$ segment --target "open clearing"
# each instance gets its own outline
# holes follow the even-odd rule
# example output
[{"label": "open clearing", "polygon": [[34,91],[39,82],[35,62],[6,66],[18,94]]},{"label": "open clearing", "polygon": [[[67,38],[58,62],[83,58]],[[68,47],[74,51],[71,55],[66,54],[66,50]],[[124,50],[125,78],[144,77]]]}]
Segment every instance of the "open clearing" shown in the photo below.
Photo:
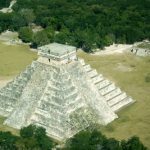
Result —
[{"label": "open clearing", "polygon": [[97,69],[98,72],[103,74],[104,76],[113,81],[123,90],[129,95],[133,97],[136,101],[137,102],[133,104],[122,110],[118,113],[119,117],[119,119],[117,119],[113,122],[107,126],[101,129],[103,133],[109,137],[114,137],[120,140],[122,139],[126,139],[132,136],[136,135],[140,137],[140,138],[146,146],[150,148],[150,82],[148,83],[145,82],[145,77],[149,72],[150,74],[150,57],[137,57],[131,54],[124,53],[116,55],[98,56],[90,55],[81,51],[77,53],[80,57],[84,58],[85,62],[89,63],[92,67]]},{"label": "open clearing", "polygon": [[[144,144],[150,148],[150,126],[149,128],[150,122],[150,82],[148,83],[145,82],[145,77],[150,71],[150,57],[137,57],[133,55],[124,53],[116,55],[104,55],[102,56],[90,55],[83,52],[78,52],[79,56],[85,59],[85,62],[89,63],[92,67],[97,69],[98,72],[103,74],[106,77],[113,81],[119,86],[120,86],[122,90],[126,91],[128,95],[132,96],[137,102],[128,107],[118,113],[120,119],[117,119],[112,123],[105,127],[100,130],[109,137],[114,137],[118,139],[125,139],[130,137],[136,135],[140,137]],[[36,53],[29,51],[29,47],[25,45],[7,45],[0,42],[0,82],[9,80],[20,72],[37,57]],[[17,134],[17,131],[9,127],[2,125],[5,118],[0,117],[0,130],[7,131],[11,131],[15,134]]]}]

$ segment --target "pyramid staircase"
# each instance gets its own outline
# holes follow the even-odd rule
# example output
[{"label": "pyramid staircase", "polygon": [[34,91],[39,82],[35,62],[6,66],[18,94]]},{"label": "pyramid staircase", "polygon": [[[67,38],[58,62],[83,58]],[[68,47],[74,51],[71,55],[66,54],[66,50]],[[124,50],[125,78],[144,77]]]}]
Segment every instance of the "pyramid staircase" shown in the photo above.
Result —
[{"label": "pyramid staircase", "polygon": [[83,67],[85,72],[87,72],[87,73],[91,79],[92,83],[94,83],[97,88],[99,92],[105,99],[108,104],[113,111],[116,112],[128,105],[134,102],[134,101],[131,97],[127,96],[127,94],[125,92],[121,91],[121,89],[117,87],[116,86],[114,83],[104,78],[102,74],[98,74],[96,70],[91,68],[92,67],[88,64],[85,64],[84,60],[82,59],[80,59],[80,62]]},{"label": "pyramid staircase", "polygon": [[[60,141],[72,135],[89,126],[88,122],[84,116],[82,111],[76,111],[82,109],[86,110],[86,105],[82,102],[81,97],[72,82],[70,77],[64,69],[54,68],[51,71],[52,76],[51,77],[48,81],[48,83],[46,87],[42,96],[41,97],[37,107],[36,108],[30,119],[30,123],[33,123],[37,125],[43,126],[47,131],[48,135]],[[74,117],[77,116],[79,117]]]}]

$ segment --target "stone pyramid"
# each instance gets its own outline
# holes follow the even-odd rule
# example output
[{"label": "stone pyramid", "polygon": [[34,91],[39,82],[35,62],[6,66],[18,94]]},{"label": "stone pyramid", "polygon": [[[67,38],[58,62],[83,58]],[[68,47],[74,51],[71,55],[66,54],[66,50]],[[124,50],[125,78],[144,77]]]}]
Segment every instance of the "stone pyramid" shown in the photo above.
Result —
[{"label": "stone pyramid", "polygon": [[100,74],[97,73],[97,71],[91,68],[90,65],[86,64],[83,59],[78,59],[76,55],[76,48],[71,46],[54,43],[51,44],[47,45],[39,48],[39,53],[38,51],[39,58],[26,68],[24,72],[17,76],[15,79],[0,90],[0,115],[7,117],[4,123],[12,127],[19,129],[24,126],[31,124],[35,124],[46,128],[47,134],[55,139],[61,141],[66,139],[70,137],[94,123],[97,123],[102,125],[106,125],[118,117],[115,112],[128,105],[134,102],[132,98],[127,96],[125,92],[122,92],[120,88],[116,87],[115,84],[106,79]]}]

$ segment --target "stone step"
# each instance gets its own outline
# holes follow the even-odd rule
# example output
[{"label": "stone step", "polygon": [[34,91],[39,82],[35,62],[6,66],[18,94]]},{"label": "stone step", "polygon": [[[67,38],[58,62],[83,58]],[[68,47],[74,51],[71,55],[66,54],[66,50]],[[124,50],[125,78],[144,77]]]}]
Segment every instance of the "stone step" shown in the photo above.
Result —
[{"label": "stone step", "polygon": [[47,102],[40,103],[42,104],[39,106],[44,107],[42,106],[47,107],[47,111],[49,107],[50,110],[52,108],[56,110],[60,110],[58,111],[63,112],[64,110],[64,106],[59,105],[56,103],[51,101],[47,101]]},{"label": "stone step", "polygon": [[57,117],[56,115],[55,117],[56,113],[55,115],[53,113],[53,117],[51,114],[47,115],[43,115],[38,113],[39,112],[35,112],[34,115],[34,117],[33,115],[31,119],[33,123],[34,122],[42,122],[46,125],[48,124],[45,122],[49,122],[49,121],[53,122],[53,124],[57,125],[58,123],[59,125],[63,117],[57,114]]},{"label": "stone step", "polygon": [[52,120],[56,122],[59,122],[60,119],[63,119],[64,115],[64,114],[59,113],[55,113],[55,115],[54,115],[50,113],[52,111],[46,111],[42,109],[40,108],[42,107],[37,107],[39,108],[36,108],[35,112],[32,118],[33,119],[37,120],[38,117],[42,117],[40,118],[45,117],[43,118],[47,117],[45,118]]},{"label": "stone step", "polygon": [[68,106],[76,103],[80,103],[80,101],[82,101],[80,96],[77,96],[74,100],[66,101],[66,105],[68,108]]},{"label": "stone step", "polygon": [[85,63],[84,59],[79,59],[79,62],[82,64],[80,65],[85,65]]},{"label": "stone step", "polygon": [[109,86],[107,86],[104,88],[100,90],[99,89],[100,94],[104,96],[108,94],[114,90],[116,89],[115,84],[114,83],[110,84]]},{"label": "stone step", "polygon": [[87,72],[90,78],[91,78],[98,74],[96,70],[95,69],[93,70],[89,70],[91,71]]},{"label": "stone step", "polygon": [[[61,78],[61,75],[59,78],[55,78],[57,77],[55,76],[51,78],[51,80],[56,86],[59,86],[63,84],[61,83],[66,84],[70,84],[71,80],[70,78],[67,79]],[[58,84],[59,85],[57,85],[57,84]]]},{"label": "stone step", "polygon": [[20,93],[20,91],[22,87],[20,86],[11,85],[13,86],[6,88],[7,93],[8,92],[12,92],[11,93],[13,92]]},{"label": "stone step", "polygon": [[96,84],[101,81],[103,80],[103,76],[98,74],[97,75],[91,78],[92,82],[92,83]]},{"label": "stone step", "polygon": [[2,93],[0,93],[0,100],[7,102],[5,101],[8,100],[10,102],[16,102],[18,100],[14,97],[9,97],[9,95],[5,95]]},{"label": "stone step", "polygon": [[[65,133],[63,133],[65,132],[61,133],[55,130],[53,130],[50,128],[46,130],[47,132],[47,134],[48,136],[53,138],[54,139],[59,140],[57,141],[62,141],[64,139]],[[55,150],[55,149],[54,148],[54,150]]]},{"label": "stone step", "polygon": [[99,75],[97,74],[91,77],[91,79],[93,79],[99,77]]},{"label": "stone step", "polygon": [[123,99],[127,97],[126,93],[122,92],[124,93],[121,93],[115,96],[108,100],[107,101],[110,107],[111,107],[116,104]]},{"label": "stone step", "polygon": [[58,126],[53,126],[49,124],[47,125],[44,124],[43,121],[41,121],[37,120],[39,121],[34,123],[37,125],[46,127],[46,129],[49,128],[50,130],[49,134],[50,133],[53,133],[57,135],[60,135],[58,134],[63,135],[64,134],[64,130],[60,128],[56,127]]},{"label": "stone step", "polygon": [[105,80],[102,76],[98,79],[100,80],[97,80],[94,84],[97,86],[102,82]]},{"label": "stone step", "polygon": [[[46,111],[44,113],[42,112],[44,111],[39,108],[37,108],[35,112],[34,113],[34,114],[31,119],[35,121],[38,121],[39,119],[39,118],[43,120],[48,120],[46,121],[50,120],[54,122],[59,124],[61,119],[62,121],[64,117],[63,116],[63,115],[56,112]],[[49,113],[50,112],[52,113]]]},{"label": "stone step", "polygon": [[59,115],[63,115],[62,116],[64,115],[62,110],[57,109],[52,107],[49,106],[51,105],[47,105],[41,104],[43,105],[38,106],[38,109],[45,111],[43,112],[48,112],[52,115],[57,115],[55,114]]},{"label": "stone step", "polygon": [[18,91],[14,91],[10,90],[12,91],[5,90],[3,93],[2,91],[3,95],[4,95],[11,98],[11,99],[16,98],[17,98],[21,95],[20,94]]},{"label": "stone step", "polygon": [[103,78],[100,82],[96,83],[96,88],[97,86],[98,90],[100,90],[104,88],[109,85],[110,85],[110,82],[107,80]]},{"label": "stone step", "polygon": [[84,64],[83,69],[87,72],[91,70],[91,66],[88,64],[86,65],[85,66]]},{"label": "stone step", "polygon": [[69,114],[80,108],[81,108],[85,105],[82,103],[77,103],[73,104],[71,107],[71,104],[68,108],[67,113]]},{"label": "stone step", "polygon": [[132,98],[128,97],[127,97],[123,99],[117,103],[111,106],[111,109],[116,112],[130,104],[132,104],[134,102]]},{"label": "stone step", "polygon": [[121,94],[121,92],[120,88],[115,88],[117,89],[113,90],[106,95],[104,96],[107,101],[113,97],[117,96],[117,95]]},{"label": "stone step", "polygon": [[10,113],[11,112],[7,111],[4,109],[0,107],[0,115],[6,117],[8,117]]}]

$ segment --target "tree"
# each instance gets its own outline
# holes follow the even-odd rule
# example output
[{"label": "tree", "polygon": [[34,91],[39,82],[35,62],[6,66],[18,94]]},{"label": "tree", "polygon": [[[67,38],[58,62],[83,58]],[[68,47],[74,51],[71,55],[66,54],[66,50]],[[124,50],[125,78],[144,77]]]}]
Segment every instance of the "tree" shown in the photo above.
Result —
[{"label": "tree", "polygon": [[65,150],[99,150],[148,150],[141,142],[138,137],[133,137],[131,138],[127,141],[124,140],[122,141],[121,142],[113,138],[107,138],[103,135],[96,129],[94,130],[88,130],[82,131],[78,133],[73,137],[67,141],[65,146]]},{"label": "tree", "polygon": [[51,27],[47,27],[45,30],[45,31],[50,42],[53,42],[54,40],[55,32],[53,28]]},{"label": "tree", "polygon": [[24,147],[28,149],[32,149],[47,150],[51,150],[52,148],[55,144],[46,134],[46,130],[45,129],[41,127],[37,127],[34,125],[30,125],[26,127],[25,127],[20,130],[20,134],[21,138],[18,142],[22,144],[18,146],[21,147],[19,148]]},{"label": "tree", "polygon": [[120,142],[113,138],[109,138],[111,139],[108,139],[106,143],[104,145],[103,150],[122,150],[122,148]]},{"label": "tree", "polygon": [[33,137],[36,127],[34,125],[30,125],[26,127],[25,127],[20,130],[20,136],[23,138],[28,138]]},{"label": "tree", "polygon": [[12,14],[10,13],[1,13],[0,11],[0,24],[1,32],[4,31],[8,29],[10,29],[12,23],[11,18],[12,18]]},{"label": "tree", "polygon": [[127,141],[123,140],[121,143],[122,147],[123,150],[148,150],[141,142],[138,137],[135,136],[131,138]]},{"label": "tree", "polygon": [[33,41],[32,46],[35,47],[41,46],[49,43],[49,40],[47,35],[45,31],[40,31],[36,33],[33,35]]},{"label": "tree", "polygon": [[17,148],[15,144],[18,138],[15,136],[14,136],[9,132],[0,132],[0,149],[3,150],[17,150]]},{"label": "tree", "polygon": [[68,42],[69,44],[69,38],[70,34],[68,29],[62,29],[60,32],[55,35],[54,41],[59,43],[66,44]]},{"label": "tree", "polygon": [[0,9],[8,7],[10,4],[11,0],[1,0],[0,3]]},{"label": "tree", "polygon": [[67,141],[66,148],[66,150],[78,150],[76,149],[81,150],[101,150],[103,146],[103,145],[106,141],[107,140],[105,136],[100,133],[100,132],[96,130],[91,131],[89,130],[85,130],[87,131],[82,131],[76,134],[74,137]]},{"label": "tree", "polygon": [[31,42],[32,40],[33,34],[32,30],[28,27],[22,27],[21,29],[20,27],[19,34],[19,38],[22,39],[23,42]]},{"label": "tree", "polygon": [[67,149],[70,150],[78,150],[76,149],[81,150],[90,150],[90,146],[89,142],[90,136],[90,132],[88,131],[81,131],[81,132],[77,134],[67,142],[66,149],[67,150]]},{"label": "tree", "polygon": [[35,16],[32,9],[24,9],[24,8],[19,11],[20,16],[24,19],[27,25],[29,25],[35,20]]},{"label": "tree", "polygon": [[[54,35],[50,41],[51,42],[55,40],[61,43],[70,43],[78,47],[83,48],[87,52],[92,52],[94,48],[102,48],[111,44],[114,42],[117,43],[129,43],[131,44],[137,41],[141,41],[150,38],[150,25],[149,27],[150,10],[148,6],[150,6],[150,0],[131,0],[133,1],[125,0],[116,0],[118,1],[103,0],[100,2],[97,0],[85,0],[87,1],[79,0],[74,1],[72,0],[56,0],[55,2],[52,0],[17,0],[17,3],[13,7],[14,12],[7,14],[0,13],[0,20],[1,32],[9,29],[13,30],[18,31],[20,27],[29,26],[33,22],[36,24],[42,26],[46,31],[46,28],[52,27],[54,31],[59,31],[60,34]],[[10,2],[10,0],[1,0],[0,5],[6,3]],[[68,30],[69,34],[62,30]],[[100,37],[94,37],[96,33]],[[49,39],[49,34],[46,33]],[[96,40],[99,38],[101,40]]]},{"label": "tree", "polygon": [[36,127],[36,129],[34,135],[35,138],[38,144],[38,148],[39,146],[41,149],[42,150],[51,150],[52,147],[54,147],[54,145],[57,145],[52,141],[53,140],[46,135],[46,130],[42,127]]}]

